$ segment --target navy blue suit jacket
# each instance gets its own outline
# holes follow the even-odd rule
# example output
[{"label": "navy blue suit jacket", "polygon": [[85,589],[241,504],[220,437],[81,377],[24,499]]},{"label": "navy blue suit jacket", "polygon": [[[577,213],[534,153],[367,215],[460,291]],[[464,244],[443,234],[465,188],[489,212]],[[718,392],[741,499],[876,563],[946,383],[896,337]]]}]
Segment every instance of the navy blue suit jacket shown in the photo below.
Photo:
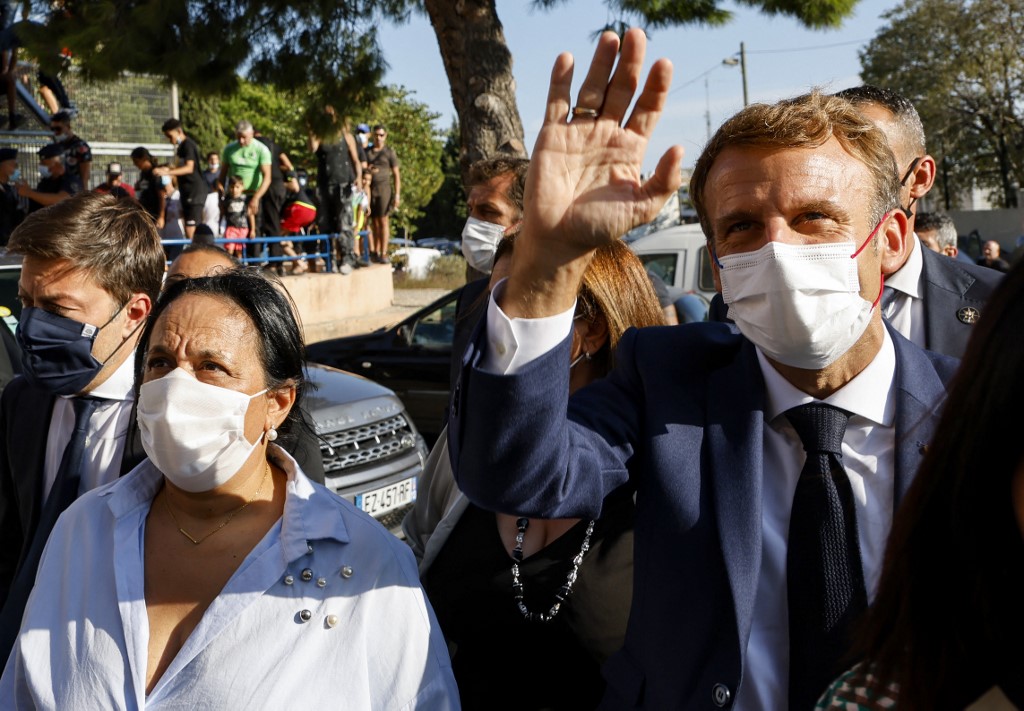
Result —
[{"label": "navy blue suit jacket", "polygon": [[973,323],[965,323],[959,316],[963,308],[972,308],[983,314],[985,303],[1002,278],[1002,273],[992,269],[958,261],[947,256],[936,253],[922,246],[923,263],[922,268],[923,302],[925,317],[925,348],[957,358],[962,357],[973,329]]},{"label": "navy blue suit jacket", "polygon": [[[567,409],[569,340],[512,376],[493,376],[477,369],[482,328],[465,354],[462,378],[453,392],[449,444],[458,484],[472,501],[487,509],[546,518],[596,518],[607,495],[630,479],[637,489],[633,602],[624,646],[604,667],[608,688],[603,708],[714,709],[713,697],[734,696],[742,678],[761,559],[764,384],[753,345],[726,324],[694,324],[627,331],[616,353],[616,367],[608,377],[575,393]],[[921,350],[891,330],[896,352],[896,500],[907,490],[938,419],[938,409],[957,361]]]}]

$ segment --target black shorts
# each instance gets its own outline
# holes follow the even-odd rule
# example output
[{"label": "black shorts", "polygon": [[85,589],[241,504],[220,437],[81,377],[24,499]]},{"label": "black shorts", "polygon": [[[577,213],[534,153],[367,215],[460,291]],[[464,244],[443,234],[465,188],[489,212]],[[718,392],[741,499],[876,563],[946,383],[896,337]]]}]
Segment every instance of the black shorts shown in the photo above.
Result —
[{"label": "black shorts", "polygon": [[194,227],[202,223],[204,203],[194,204],[182,200],[182,219],[186,227]]},{"label": "black shorts", "polygon": [[380,217],[389,215],[394,208],[391,184],[389,181],[378,184],[374,182],[371,186],[370,213],[371,217]]}]

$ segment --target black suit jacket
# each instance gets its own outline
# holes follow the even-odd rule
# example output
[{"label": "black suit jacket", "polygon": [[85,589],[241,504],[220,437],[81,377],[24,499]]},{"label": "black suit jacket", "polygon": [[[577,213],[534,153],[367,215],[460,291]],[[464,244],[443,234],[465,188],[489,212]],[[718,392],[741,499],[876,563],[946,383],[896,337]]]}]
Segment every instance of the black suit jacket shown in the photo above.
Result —
[{"label": "black suit jacket", "polygon": [[[0,401],[0,509],[0,606],[5,602],[14,576],[33,539],[41,512],[43,497],[43,474],[48,431],[56,397],[45,390],[33,387],[22,377],[16,377],[3,391]],[[122,476],[145,458],[134,412],[134,402],[123,404],[133,409],[119,471]]]}]

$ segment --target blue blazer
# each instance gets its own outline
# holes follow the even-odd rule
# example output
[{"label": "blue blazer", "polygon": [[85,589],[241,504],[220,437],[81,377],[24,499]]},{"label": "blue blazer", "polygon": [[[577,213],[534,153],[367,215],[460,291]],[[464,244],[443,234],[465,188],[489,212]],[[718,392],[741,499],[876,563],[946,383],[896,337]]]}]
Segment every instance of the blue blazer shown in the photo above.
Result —
[{"label": "blue blazer", "polygon": [[[602,708],[711,709],[729,703],[741,683],[761,560],[764,385],[753,345],[726,324],[694,324],[629,331],[620,342],[613,373],[568,398],[569,339],[513,376],[495,376],[478,370],[480,330],[464,356],[462,376],[453,393],[448,441],[458,484],[473,502],[487,509],[544,518],[597,517],[606,495],[629,480],[637,487],[633,600],[624,647],[603,668],[609,685]],[[890,329],[896,352],[896,502],[908,488],[938,419],[938,408],[957,361],[919,349]]]},{"label": "blue blazer", "polygon": [[976,265],[962,262],[922,247],[923,264],[922,268],[923,302],[925,317],[925,348],[957,358],[962,357],[973,329],[973,323],[966,323],[961,317],[963,308],[973,308],[978,314],[983,313],[985,303],[1003,276],[1002,272]]}]

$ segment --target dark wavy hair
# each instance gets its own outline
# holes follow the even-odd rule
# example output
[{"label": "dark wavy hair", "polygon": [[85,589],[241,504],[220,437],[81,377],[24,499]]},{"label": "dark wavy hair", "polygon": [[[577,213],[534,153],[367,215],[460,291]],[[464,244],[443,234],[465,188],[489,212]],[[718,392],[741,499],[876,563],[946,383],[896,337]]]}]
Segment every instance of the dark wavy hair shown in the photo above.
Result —
[{"label": "dark wavy hair", "polygon": [[899,684],[899,710],[962,709],[996,684],[1019,684],[1024,670],[1024,655],[1019,650],[1024,634],[1024,536],[1015,513],[1011,490],[1013,479],[1024,467],[1024,440],[1020,428],[1024,386],[1024,263],[1017,265],[996,290],[982,314],[951,388],[939,425],[916,478],[894,522],[887,548],[878,593],[860,631],[859,651],[865,662],[860,676],[869,671],[880,685],[892,682]]},{"label": "dark wavy hair", "polygon": [[272,390],[291,383],[296,386],[296,398],[286,419],[278,429],[279,437],[278,443],[287,448],[296,440],[301,427],[306,427],[301,411],[306,384],[304,376],[304,345],[301,327],[295,315],[295,306],[275,278],[250,269],[239,268],[217,273],[213,276],[182,280],[169,286],[160,297],[151,314],[139,342],[135,357],[135,392],[138,397],[143,378],[147,352],[154,325],[169,306],[183,296],[190,294],[206,295],[229,300],[240,308],[252,322],[257,339],[257,351],[264,374],[264,386]]}]

